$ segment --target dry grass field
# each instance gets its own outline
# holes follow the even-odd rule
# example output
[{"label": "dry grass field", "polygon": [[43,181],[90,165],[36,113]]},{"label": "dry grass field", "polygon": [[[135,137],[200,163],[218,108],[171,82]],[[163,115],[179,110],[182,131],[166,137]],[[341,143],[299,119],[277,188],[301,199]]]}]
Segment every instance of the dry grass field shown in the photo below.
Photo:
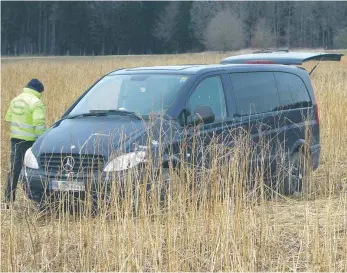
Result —
[{"label": "dry grass field", "polygon": [[[142,210],[140,214],[116,213],[116,217],[110,219],[101,214],[93,218],[66,214],[46,215],[35,210],[31,202],[24,197],[20,188],[16,207],[8,211],[1,210],[1,271],[347,271],[347,56],[340,62],[322,62],[311,76],[319,105],[321,137],[321,165],[310,179],[310,189],[300,198],[288,198],[282,197],[271,200],[261,198],[254,201],[240,191],[228,199],[205,200],[200,207],[192,201],[183,206],[182,197],[172,199],[166,210],[162,210],[153,203],[150,210]],[[6,175],[9,165],[9,128],[3,119],[10,100],[21,92],[23,86],[33,77],[41,79],[45,86],[44,101],[47,107],[47,125],[52,124],[79,95],[100,76],[116,68],[155,65],[217,63],[229,54],[207,54],[113,57],[73,57],[1,60],[1,195],[3,195]],[[305,67],[310,69],[315,63],[306,63]]]}]

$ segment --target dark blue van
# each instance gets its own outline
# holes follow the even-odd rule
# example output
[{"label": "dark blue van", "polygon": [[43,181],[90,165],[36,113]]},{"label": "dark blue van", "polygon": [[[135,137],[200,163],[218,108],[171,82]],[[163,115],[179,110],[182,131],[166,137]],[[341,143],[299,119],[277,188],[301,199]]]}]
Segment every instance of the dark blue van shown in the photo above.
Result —
[{"label": "dark blue van", "polygon": [[[191,142],[192,136],[199,135],[204,137],[203,146],[208,144],[212,138],[217,137],[221,146],[232,146],[234,142],[226,140],[232,129],[247,129],[254,144],[258,143],[260,138],[265,138],[270,146],[268,157],[270,162],[277,152],[279,142],[284,152],[286,161],[294,166],[288,174],[284,187],[284,194],[288,195],[301,191],[302,181],[305,174],[301,162],[309,155],[310,165],[314,171],[319,165],[320,139],[318,107],[316,101],[309,74],[306,70],[297,66],[308,60],[327,61],[340,61],[342,54],[276,52],[266,52],[230,57],[215,65],[195,65],[144,67],[117,70],[105,75],[80,96],[59,120],[54,123],[34,144],[26,153],[23,174],[25,191],[29,198],[40,203],[53,193],[61,192],[84,193],[86,189],[86,181],[92,177],[95,187],[110,180],[110,174],[121,176],[133,169],[138,168],[151,157],[153,166],[160,166],[166,169],[170,166],[180,166],[184,157],[184,164],[197,164],[201,161],[196,147]],[[271,173],[275,171],[276,166],[271,166]],[[309,138],[305,135],[307,131],[311,132]]]}]

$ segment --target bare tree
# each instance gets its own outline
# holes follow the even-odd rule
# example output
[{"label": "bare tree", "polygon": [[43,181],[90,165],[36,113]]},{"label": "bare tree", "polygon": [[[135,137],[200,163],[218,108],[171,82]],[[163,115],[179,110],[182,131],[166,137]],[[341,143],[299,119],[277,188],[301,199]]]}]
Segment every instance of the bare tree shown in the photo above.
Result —
[{"label": "bare tree", "polygon": [[51,23],[51,54],[54,55],[56,50],[56,25],[57,11],[59,3],[60,2],[55,2],[51,7],[50,19]]},{"label": "bare tree", "polygon": [[334,44],[335,48],[340,49],[346,49],[347,47],[347,26],[346,28],[339,30],[337,35],[335,36],[334,40]]},{"label": "bare tree", "polygon": [[179,19],[178,18],[179,12],[180,2],[172,1],[165,7],[164,11],[160,14],[158,19],[155,24],[153,30],[153,36],[164,42],[165,44],[169,43],[171,39],[174,35],[175,29],[177,25]]},{"label": "bare tree", "polygon": [[201,1],[194,1],[191,8],[190,13],[191,18],[190,21],[190,26],[192,30],[194,36],[196,40],[200,42],[202,44],[204,43],[205,35],[207,27],[212,18],[220,11],[220,2],[208,2],[204,1],[200,2]]},{"label": "bare tree", "polygon": [[276,38],[275,34],[271,31],[270,27],[266,25],[265,19],[260,19],[257,25],[255,34],[252,40],[251,45],[253,48],[265,48],[276,47]]},{"label": "bare tree", "polygon": [[220,51],[235,50],[241,49],[244,45],[244,36],[243,31],[242,22],[238,19],[228,10],[219,12],[216,16],[212,18],[206,30],[204,42],[206,48],[210,50],[216,50]]}]

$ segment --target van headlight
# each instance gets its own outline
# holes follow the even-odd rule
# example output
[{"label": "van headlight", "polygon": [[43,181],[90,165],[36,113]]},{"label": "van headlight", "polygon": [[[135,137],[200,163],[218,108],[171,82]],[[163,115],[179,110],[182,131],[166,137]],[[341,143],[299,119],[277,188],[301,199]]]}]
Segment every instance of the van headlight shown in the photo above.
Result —
[{"label": "van headlight", "polygon": [[145,151],[135,151],[137,152],[133,152],[122,155],[110,161],[104,169],[104,172],[117,172],[129,169],[134,167],[139,164],[147,161],[147,152]]},{"label": "van headlight", "polygon": [[38,163],[36,158],[34,154],[33,153],[31,148],[30,148],[26,151],[24,159],[24,165],[29,168],[34,169],[39,169]]}]

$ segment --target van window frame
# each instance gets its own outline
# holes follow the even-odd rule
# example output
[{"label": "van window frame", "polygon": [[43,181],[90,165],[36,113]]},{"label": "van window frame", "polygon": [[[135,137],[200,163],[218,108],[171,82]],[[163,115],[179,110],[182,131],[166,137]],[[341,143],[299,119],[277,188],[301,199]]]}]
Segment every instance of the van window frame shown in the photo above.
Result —
[{"label": "van window frame", "polygon": [[[268,115],[276,112],[290,111],[311,108],[314,106],[314,103],[311,95],[304,80],[298,75],[297,74],[286,71],[278,70],[252,70],[250,71],[246,71],[238,72],[228,71],[227,70],[226,75],[232,98],[232,102],[228,101],[229,105],[232,103],[234,107],[232,107],[233,110],[230,117],[234,119],[237,119],[247,117],[254,117]],[[241,116],[237,116],[237,109],[236,92],[231,80],[230,74],[251,73],[256,73],[259,72],[265,72],[272,73],[273,75],[274,80],[279,98],[279,102],[281,103],[279,90],[275,76],[276,72],[291,74],[298,77],[303,83],[307,93],[311,102],[311,105],[307,107],[292,108],[284,110],[278,109],[279,110],[268,111],[266,112],[246,114]]]},{"label": "van window frame", "polygon": [[233,94],[233,98],[235,107],[232,116],[235,118],[251,117],[253,116],[266,115],[270,114],[274,112],[277,112],[277,110],[268,111],[264,112],[260,112],[258,113],[254,112],[238,116],[238,106],[236,98],[236,91],[234,87],[232,82],[233,82],[230,76],[232,74],[243,74],[248,73],[246,74],[263,73],[268,73],[272,74],[274,83],[275,84],[279,102],[280,102],[280,99],[277,85],[274,74],[272,73],[275,71],[259,70],[251,70],[253,71],[248,71],[236,72],[228,71],[227,76],[230,84],[231,90]]},{"label": "van window frame", "polygon": [[[224,71],[210,71],[207,73],[205,73],[198,76],[191,85],[187,91],[185,95],[185,98],[182,104],[183,106],[177,118],[180,119],[179,117],[182,113],[182,112],[187,110],[188,108],[188,103],[189,99],[194,91],[195,91],[198,85],[204,80],[211,77],[218,77],[221,79],[224,97],[226,109],[226,117],[222,120],[214,121],[213,123],[205,124],[202,126],[204,127],[213,125],[223,123],[233,117],[231,109],[232,108],[230,102],[232,99],[232,92],[229,80],[228,73]],[[188,125],[182,125],[179,121],[179,126],[183,128],[187,126]]]},{"label": "van window frame", "polygon": [[285,71],[273,71],[274,76],[278,92],[279,96],[280,97],[281,97],[279,88],[277,82],[276,77],[276,73],[280,73],[293,75],[294,76],[300,79],[305,89],[307,95],[309,99],[311,104],[309,106],[305,107],[295,107],[287,109],[279,110],[282,111],[286,111],[302,109],[309,108],[313,107],[314,103],[310,93],[308,89],[304,80],[298,75],[297,74]]}]

